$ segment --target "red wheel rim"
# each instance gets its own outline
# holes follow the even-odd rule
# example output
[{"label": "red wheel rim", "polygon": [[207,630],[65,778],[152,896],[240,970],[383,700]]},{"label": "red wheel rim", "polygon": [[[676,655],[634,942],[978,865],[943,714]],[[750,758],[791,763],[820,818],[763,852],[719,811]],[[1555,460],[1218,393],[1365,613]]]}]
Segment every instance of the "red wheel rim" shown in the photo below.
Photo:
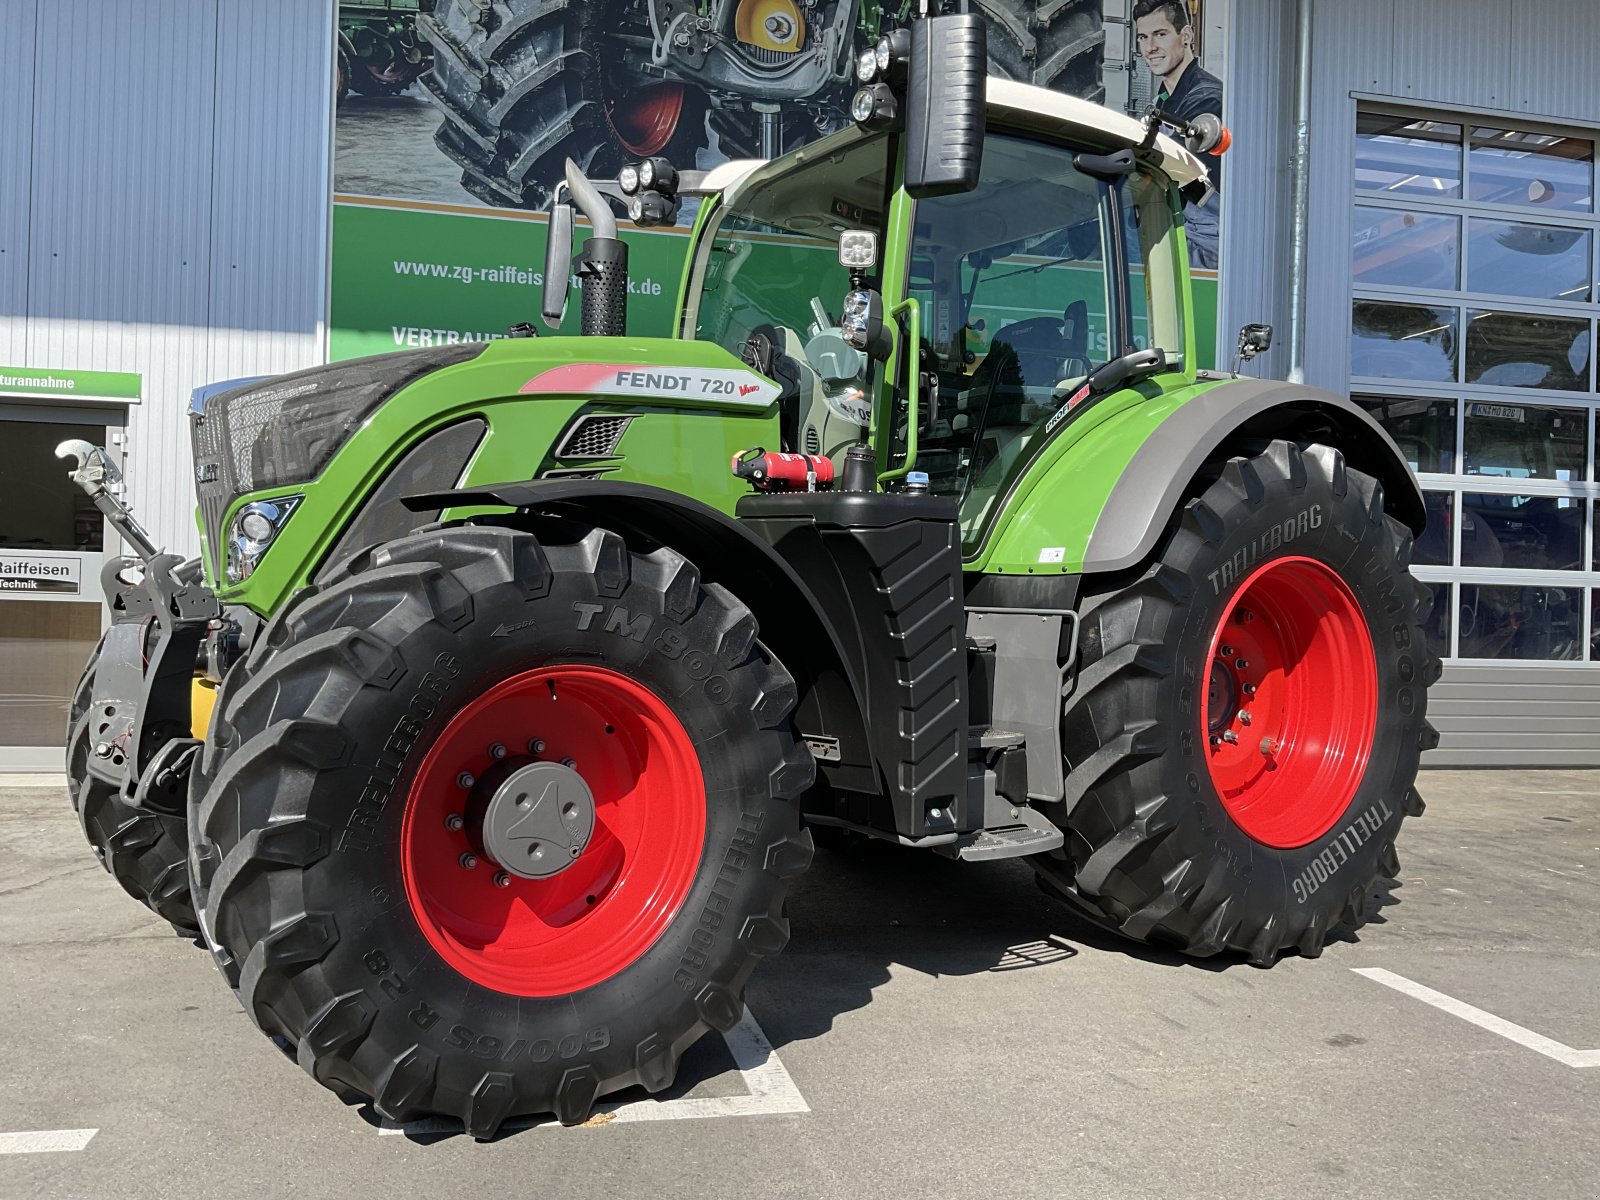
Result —
[{"label": "red wheel rim", "polygon": [[1378,689],[1375,652],[1364,614],[1347,584],[1325,563],[1306,557],[1286,557],[1263,565],[1248,576],[1224,612],[1210,645],[1208,685],[1202,715],[1210,779],[1230,816],[1245,834],[1269,846],[1286,849],[1306,845],[1325,834],[1350,804],[1366,772],[1375,739]]},{"label": "red wheel rim", "polygon": [[[430,749],[410,789],[402,825],[402,872],[410,908],[428,941],[461,975],[495,990],[525,996],[562,995],[596,984],[627,968],[651,946],[682,907],[700,862],[705,832],[705,786],[697,755],[688,734],[669,707],[651,691],[616,671],[592,666],[566,665],[532,669],[504,681],[460,710]],[[594,833],[569,868],[545,880],[505,876],[505,886],[496,885],[497,865],[483,857],[481,834],[485,791],[516,766],[536,761],[567,761],[581,775],[594,800]],[[476,868],[463,867],[463,854],[478,855]]]},{"label": "red wheel rim", "polygon": [[671,82],[658,84],[635,93],[622,105],[611,112],[610,117],[613,129],[622,145],[634,155],[649,156],[658,153],[671,139],[681,118],[685,101],[685,84]]}]

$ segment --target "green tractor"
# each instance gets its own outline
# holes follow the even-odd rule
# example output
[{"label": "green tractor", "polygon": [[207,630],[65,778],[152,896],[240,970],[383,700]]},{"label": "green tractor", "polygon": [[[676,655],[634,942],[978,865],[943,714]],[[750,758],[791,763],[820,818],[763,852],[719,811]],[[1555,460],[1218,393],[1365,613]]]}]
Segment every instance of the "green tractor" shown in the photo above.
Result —
[{"label": "green tractor", "polygon": [[[210,395],[193,417],[201,560],[160,554],[121,508],[106,458],[82,442],[61,449],[139,553],[107,568],[114,619],[79,689],[68,752],[74,802],[113,875],[178,927],[198,930],[247,1013],[323,1085],[366,1095],[387,1118],[452,1115],[480,1139],[522,1113],[582,1122],[598,1097],[634,1086],[661,1091],[694,1040],[738,1021],[750,973],[790,939],[784,895],[813,857],[813,833],[876,839],[972,862],[1022,857],[1048,889],[1105,929],[1195,956],[1317,955],[1335,925],[1359,926],[1396,860],[1427,725],[1426,595],[1407,573],[1424,506],[1406,463],[1377,423],[1338,395],[1199,370],[1180,213],[1218,128],[1142,122],[1040,88],[986,77],[982,18],[956,13],[918,20],[864,61],[853,126],[776,161],[731,163],[696,181],[653,159],[598,182],[571,165],[554,201],[544,315],[557,322],[567,299],[575,206],[591,224],[578,262],[584,335],[441,346],[331,365]],[[626,336],[627,268],[612,205],[639,222],[668,221],[689,192],[701,197],[674,338]]]}]

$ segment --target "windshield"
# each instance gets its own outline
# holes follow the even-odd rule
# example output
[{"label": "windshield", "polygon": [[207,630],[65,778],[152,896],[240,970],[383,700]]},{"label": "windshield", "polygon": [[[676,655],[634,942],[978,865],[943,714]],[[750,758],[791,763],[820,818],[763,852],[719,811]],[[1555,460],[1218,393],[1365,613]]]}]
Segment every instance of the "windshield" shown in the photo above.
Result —
[{"label": "windshield", "polygon": [[809,147],[788,170],[738,189],[713,218],[699,253],[686,326],[695,339],[714,342],[738,356],[753,332],[766,331],[780,351],[793,354],[805,345],[814,325],[836,326],[842,301],[850,286],[849,272],[838,263],[838,236],[844,230],[870,230],[878,234],[881,248],[888,197],[888,138],[876,135],[831,149]]}]

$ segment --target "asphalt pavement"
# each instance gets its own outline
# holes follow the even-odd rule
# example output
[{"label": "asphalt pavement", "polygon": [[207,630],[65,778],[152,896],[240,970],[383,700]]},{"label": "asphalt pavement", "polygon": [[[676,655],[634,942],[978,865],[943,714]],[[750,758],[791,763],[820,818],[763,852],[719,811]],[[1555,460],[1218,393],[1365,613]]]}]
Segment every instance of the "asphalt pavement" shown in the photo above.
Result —
[{"label": "asphalt pavement", "polygon": [[790,901],[794,941],[752,981],[746,1021],[725,1040],[711,1034],[686,1058],[678,1087],[662,1101],[627,1095],[584,1127],[520,1126],[485,1144],[438,1125],[387,1129],[370,1110],[319,1088],[250,1025],[205,955],[125,897],[93,859],[57,782],[0,783],[0,1197],[538,1196],[567,1198],[934,1197],[1594,1197],[1600,1190],[1600,772],[1434,772],[1423,778],[1428,813],[1401,836],[1402,876],[1375,920],[1316,959],[1288,958],[1266,971],[1238,962],[1191,963],[1104,937],[1037,890],[1023,865],[959,863],[884,847],[821,855]]}]

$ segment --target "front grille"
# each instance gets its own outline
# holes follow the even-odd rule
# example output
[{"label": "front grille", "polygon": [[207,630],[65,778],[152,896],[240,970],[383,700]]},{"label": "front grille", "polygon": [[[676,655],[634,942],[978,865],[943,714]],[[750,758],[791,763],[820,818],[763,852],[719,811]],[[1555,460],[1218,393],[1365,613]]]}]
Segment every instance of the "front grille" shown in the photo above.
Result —
[{"label": "front grille", "polygon": [[589,414],[581,417],[571,426],[555,451],[555,457],[561,459],[593,459],[613,457],[623,436],[634,417],[630,415]]}]

